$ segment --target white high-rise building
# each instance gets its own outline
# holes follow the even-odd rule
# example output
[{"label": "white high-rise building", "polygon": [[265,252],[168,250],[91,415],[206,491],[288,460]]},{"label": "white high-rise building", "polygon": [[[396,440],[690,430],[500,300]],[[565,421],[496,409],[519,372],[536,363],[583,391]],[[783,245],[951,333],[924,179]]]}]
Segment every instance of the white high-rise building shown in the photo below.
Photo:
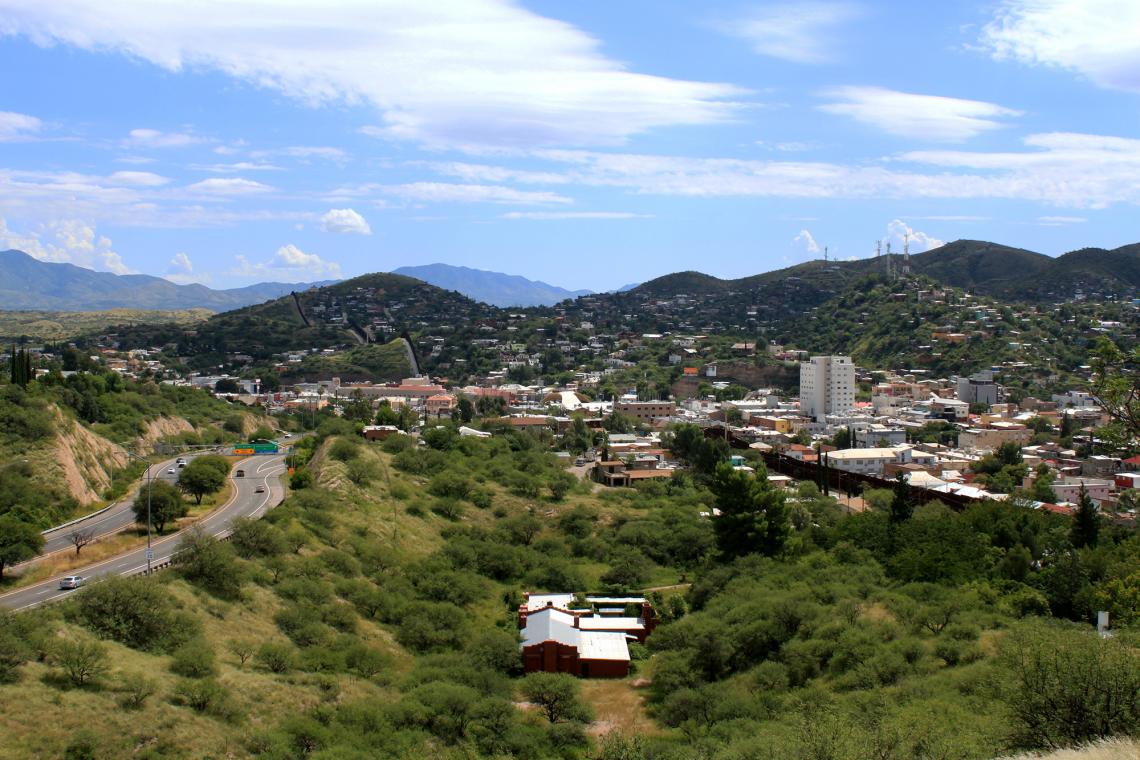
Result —
[{"label": "white high-rise building", "polygon": [[855,400],[855,368],[849,356],[817,356],[801,363],[800,378],[800,409],[803,414],[818,422],[823,422],[826,415],[844,413],[853,408]]}]

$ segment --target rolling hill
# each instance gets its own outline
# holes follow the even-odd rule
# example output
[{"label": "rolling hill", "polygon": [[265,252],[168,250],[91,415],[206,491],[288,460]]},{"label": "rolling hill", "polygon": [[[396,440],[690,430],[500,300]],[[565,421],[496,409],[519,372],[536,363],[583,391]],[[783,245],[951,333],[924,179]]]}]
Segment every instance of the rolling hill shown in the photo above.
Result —
[{"label": "rolling hill", "polygon": [[99,272],[70,264],[44,262],[17,250],[0,251],[0,301],[7,310],[101,311],[121,308],[159,310],[176,310],[200,308],[221,312],[279,297],[295,290],[302,290],[332,282],[296,284],[267,282],[234,289],[215,290],[199,284],[179,285],[159,277],[147,275],[118,275],[107,272]]},{"label": "rolling hill", "polygon": [[564,300],[592,293],[588,290],[572,291],[543,282],[530,280],[520,276],[439,263],[419,266],[407,266],[396,269],[392,273],[413,277],[438,287],[459,292],[472,299],[496,306],[503,307],[549,306]]}]

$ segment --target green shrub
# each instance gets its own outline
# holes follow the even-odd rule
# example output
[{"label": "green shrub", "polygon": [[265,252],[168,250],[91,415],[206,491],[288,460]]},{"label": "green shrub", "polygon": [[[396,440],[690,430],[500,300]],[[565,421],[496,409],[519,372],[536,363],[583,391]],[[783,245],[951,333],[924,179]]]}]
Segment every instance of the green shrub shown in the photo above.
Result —
[{"label": "green shrub", "polygon": [[289,644],[273,642],[265,642],[258,648],[255,659],[262,666],[272,673],[280,674],[288,672],[295,667],[295,651]]},{"label": "green shrub", "polygon": [[214,651],[208,642],[202,638],[196,638],[185,643],[174,652],[170,668],[173,673],[190,678],[206,678],[217,674]]},{"label": "green shrub", "polygon": [[151,651],[170,651],[197,634],[200,628],[196,620],[177,610],[164,587],[155,578],[115,576],[92,584],[80,592],[77,602],[77,613],[84,624],[97,634],[136,649]]},{"label": "green shrub", "polygon": [[238,711],[227,688],[212,678],[204,679],[186,679],[179,682],[175,687],[172,697],[173,704],[189,707],[197,712],[232,721],[237,717]]},{"label": "green shrub", "polygon": [[117,703],[123,708],[130,710],[138,710],[145,706],[146,701],[157,691],[157,681],[142,674],[132,672],[120,676],[118,690],[121,695]]},{"label": "green shrub", "polygon": [[85,687],[93,684],[108,670],[106,646],[97,641],[65,638],[56,640],[51,650],[51,662],[60,669],[67,682],[74,687]]}]

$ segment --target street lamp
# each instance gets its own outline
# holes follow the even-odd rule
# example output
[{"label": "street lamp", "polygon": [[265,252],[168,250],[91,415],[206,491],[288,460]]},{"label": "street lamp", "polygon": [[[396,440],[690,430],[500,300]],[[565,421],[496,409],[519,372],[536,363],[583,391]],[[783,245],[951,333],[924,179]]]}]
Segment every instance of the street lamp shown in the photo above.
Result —
[{"label": "street lamp", "polygon": [[154,464],[144,458],[134,454],[129,450],[124,448],[124,453],[130,458],[147,462],[146,472],[147,484],[147,546],[145,554],[146,562],[146,575],[148,576],[152,573],[151,566],[153,557],[152,546],[152,530],[151,507],[152,483],[151,469]]}]

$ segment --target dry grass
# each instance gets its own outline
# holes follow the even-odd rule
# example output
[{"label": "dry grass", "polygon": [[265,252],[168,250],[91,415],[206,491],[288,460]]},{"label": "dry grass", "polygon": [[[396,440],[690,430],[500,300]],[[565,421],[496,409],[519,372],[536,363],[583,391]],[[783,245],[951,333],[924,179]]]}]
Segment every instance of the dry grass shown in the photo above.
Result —
[{"label": "dry grass", "polygon": [[1100,742],[1081,748],[1061,750],[1045,754],[1023,754],[1009,757],[1005,760],[1028,760],[1032,758],[1041,758],[1045,760],[1140,760],[1140,744],[1136,740],[1126,739],[1113,739]]},{"label": "dry grass", "polygon": [[647,735],[661,733],[661,729],[647,716],[645,709],[643,690],[634,687],[630,679],[612,680],[608,679],[582,680],[581,687],[583,699],[594,707],[595,720],[590,726],[590,733],[596,736],[601,736],[617,729],[627,735],[636,734]]}]

